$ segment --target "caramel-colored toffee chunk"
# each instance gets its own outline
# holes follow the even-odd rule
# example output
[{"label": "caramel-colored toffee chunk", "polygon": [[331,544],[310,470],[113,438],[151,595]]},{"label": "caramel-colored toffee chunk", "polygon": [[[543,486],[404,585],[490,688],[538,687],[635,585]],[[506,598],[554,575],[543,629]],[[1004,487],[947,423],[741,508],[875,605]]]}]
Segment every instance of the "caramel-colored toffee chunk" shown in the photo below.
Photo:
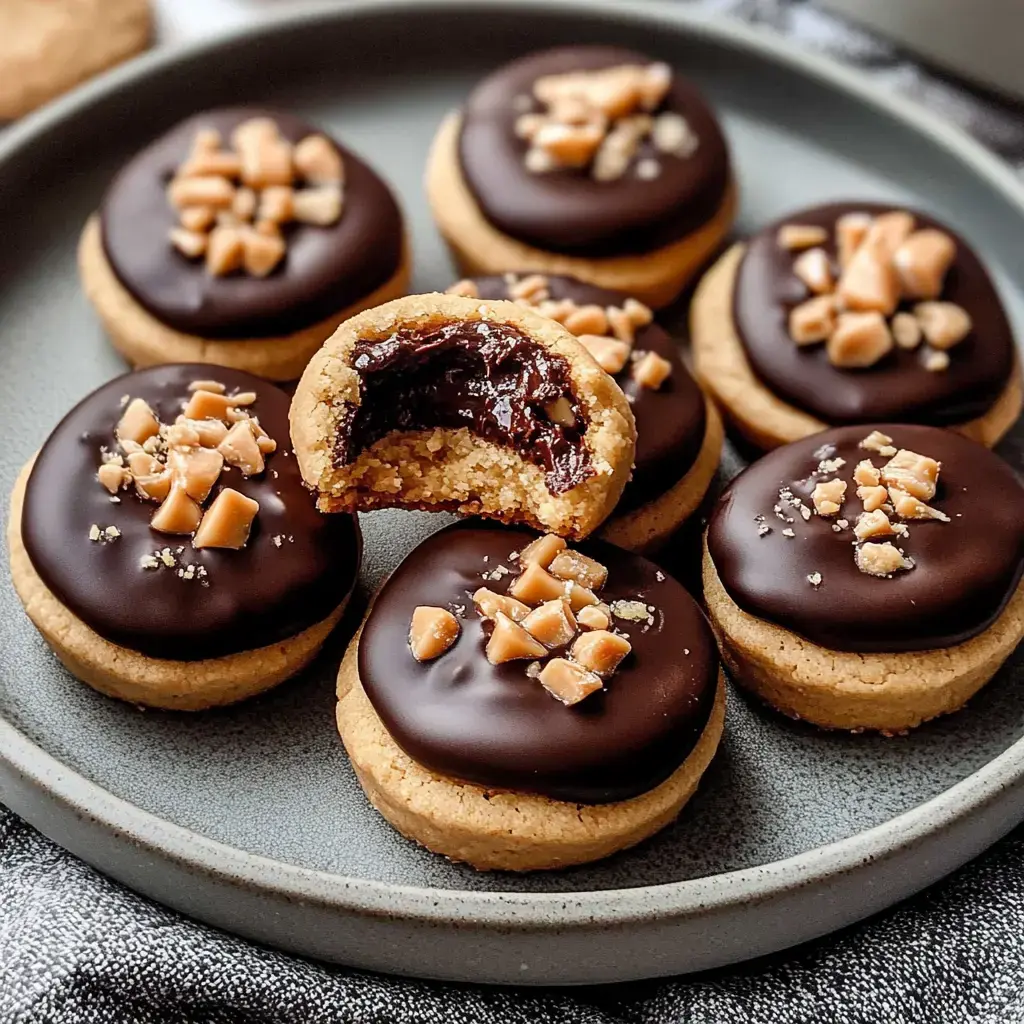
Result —
[{"label": "caramel-colored toffee chunk", "polygon": [[578,703],[591,694],[603,688],[604,684],[601,678],[580,665],[562,658],[556,658],[550,660],[540,672],[538,678],[541,684],[555,697],[565,705],[570,706]]},{"label": "caramel-colored toffee chunk", "polygon": [[419,606],[413,612],[409,636],[410,649],[417,661],[426,661],[434,659],[446,652],[458,638],[460,631],[458,620],[451,612],[444,608],[427,606]]},{"label": "caramel-colored toffee chunk", "polygon": [[192,542],[195,548],[218,548],[241,549],[247,543],[252,523],[259,509],[258,502],[231,488],[223,488],[203,516]]},{"label": "caramel-colored toffee chunk", "polygon": [[512,660],[537,658],[546,655],[548,649],[525,629],[502,612],[496,611],[494,621],[494,627],[486,647],[486,655],[491,664],[499,664]]}]

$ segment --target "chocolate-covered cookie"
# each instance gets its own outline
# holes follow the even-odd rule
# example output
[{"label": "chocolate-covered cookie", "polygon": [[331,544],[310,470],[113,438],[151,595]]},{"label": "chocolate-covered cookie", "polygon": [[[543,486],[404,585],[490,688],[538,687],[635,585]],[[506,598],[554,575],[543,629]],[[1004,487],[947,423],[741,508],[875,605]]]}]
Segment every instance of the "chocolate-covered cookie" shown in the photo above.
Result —
[{"label": "chocolate-covered cookie", "polygon": [[[381,589],[341,669],[339,721],[343,737],[369,796],[403,832],[437,850],[480,867],[538,868],[592,859],[634,842],[665,824],[684,804],[713,752],[721,726],[718,661],[712,634],[698,606],[679,584],[647,560],[596,541],[575,550],[553,535],[539,538],[530,531],[462,523],[436,533],[409,555]],[[406,804],[398,791],[413,772],[432,781]],[[493,827],[513,805],[523,824],[509,832]],[[387,737],[385,750],[366,744],[369,729]],[[380,769],[402,758],[401,778]],[[445,827],[461,800],[462,824]]]},{"label": "chocolate-covered cookie", "polygon": [[649,550],[664,540],[688,518],[701,501],[718,465],[721,447],[721,430],[717,415],[682,362],[678,344],[653,318],[649,309],[631,297],[563,276],[506,274],[467,279],[452,286],[448,292],[491,299],[506,299],[520,303],[567,326],[624,391],[636,421],[637,443],[632,477],[603,533],[612,541],[631,550]]},{"label": "chocolate-covered cookie", "polygon": [[435,216],[464,272],[482,274],[511,270],[533,270],[563,274],[630,294],[656,307],[668,303],[728,229],[735,201],[727,147],[715,117],[697,88],[668,66],[631,50],[607,46],[572,46],[527,55],[495,71],[475,88],[461,112],[444,123],[437,137],[428,170],[428,191]]},{"label": "chocolate-covered cookie", "polygon": [[401,292],[406,276],[401,213],[388,187],[363,160],[312,125],[286,112],[242,107],[208,111],[186,120],[138,154],[114,179],[82,240],[81,261],[84,284],[119,348],[136,366],[194,358],[235,366],[278,379],[297,377],[312,351],[346,316]]},{"label": "chocolate-covered cookie", "polygon": [[984,448],[958,434],[933,427],[885,424],[837,428],[782,447],[750,466],[723,493],[708,525],[705,573],[709,607],[729,666],[740,679],[775,705],[827,726],[901,729],[957,707],[990,678],[1024,633],[1020,582],[1024,561],[1024,490],[1012,469]]},{"label": "chocolate-covered cookie", "polygon": [[[99,689],[140,702],[172,707],[210,706],[258,691],[293,673],[315,653],[351,592],[358,570],[361,540],[354,518],[321,516],[304,486],[288,440],[288,396],[274,386],[240,371],[190,364],[154,368],[115,379],[80,402],[56,428],[18,484],[10,530],[15,581],[32,618],[70,668]],[[58,631],[58,621],[74,624]]]},{"label": "chocolate-covered cookie", "polygon": [[635,432],[633,417],[624,395],[564,327],[518,305],[449,295],[408,296],[347,320],[311,361],[296,390],[291,413],[292,435],[303,476],[324,511],[350,511],[386,507],[441,508],[531,524],[571,536],[585,536],[604,520],[622,492],[634,458]]},{"label": "chocolate-covered cookie", "polygon": [[744,246],[735,247],[708,273],[696,295],[691,314],[696,365],[700,376],[717,394],[743,433],[767,448],[836,424],[894,421],[951,427],[992,446],[1016,419],[1021,407],[1021,388],[1011,327],[989,274],[967,243],[938,221],[922,213],[876,203],[842,201],[795,212],[767,226]]}]

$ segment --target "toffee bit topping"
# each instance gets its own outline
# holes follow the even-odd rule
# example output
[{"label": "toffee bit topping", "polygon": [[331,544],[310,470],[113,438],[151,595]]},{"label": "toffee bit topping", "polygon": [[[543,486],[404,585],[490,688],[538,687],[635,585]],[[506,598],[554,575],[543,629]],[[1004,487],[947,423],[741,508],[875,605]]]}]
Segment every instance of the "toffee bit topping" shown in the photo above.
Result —
[{"label": "toffee bit topping", "polygon": [[856,563],[861,572],[870,575],[882,577],[890,577],[895,573],[912,569],[914,565],[913,561],[905,556],[901,550],[897,548],[890,542],[886,541],[882,543],[868,542],[859,546],[856,552]]},{"label": "toffee bit topping", "polygon": [[90,541],[103,543],[113,541],[117,539],[121,536],[121,531],[114,525],[103,527],[93,523],[88,530],[88,537]]},{"label": "toffee bit topping", "polygon": [[553,658],[534,675],[529,670],[540,662],[534,662],[527,670],[528,676],[537,678],[547,691],[566,706],[575,705],[591,694],[603,688],[604,682],[599,676],[580,665],[563,658]]},{"label": "toffee bit topping", "polygon": [[[946,523],[951,520],[945,513],[929,504],[937,495],[941,464],[937,460],[913,451],[895,448],[891,437],[876,430],[871,432],[859,443],[859,447],[877,452],[888,460],[880,469],[869,459],[860,460],[853,469],[851,481],[863,506],[854,523],[854,558],[857,569],[867,574],[885,578],[914,568],[914,560],[890,541],[878,541],[884,537],[909,538],[910,530],[906,520],[929,520]],[[841,510],[849,485],[846,480],[837,477],[816,484],[812,493],[812,500],[818,516],[835,515]],[[818,471],[827,464],[841,468],[847,464],[842,459],[822,460],[823,451],[819,449],[813,455],[819,459]],[[780,499],[794,506],[800,501],[787,486],[779,490]],[[838,534],[850,528],[849,520],[844,518],[831,523],[831,529]],[[820,574],[814,573],[807,577],[814,587],[820,584]],[[793,536],[793,531],[783,530],[784,536]],[[763,523],[764,515],[755,518]],[[802,514],[807,507],[800,504]]]},{"label": "toffee bit topping", "polygon": [[437,658],[448,650],[458,638],[460,631],[458,620],[450,611],[439,607],[419,606],[413,612],[409,636],[409,644],[414,658],[418,661],[423,662]]},{"label": "toffee bit topping", "polygon": [[863,440],[859,442],[859,447],[867,450],[876,452],[881,455],[886,457],[895,455],[897,450],[892,444],[892,438],[885,434],[876,430],[872,430]]},{"label": "toffee bit topping", "polygon": [[[160,503],[149,524],[153,530],[171,534],[194,534],[193,547],[244,548],[260,505],[232,488],[222,488],[204,513],[203,506],[213,492],[227,466],[237,468],[244,477],[264,472],[266,455],[276,451],[277,443],[261,428],[258,418],[249,411],[258,398],[254,391],[228,394],[224,384],[214,380],[191,381],[182,414],[172,423],[163,423],[144,400],[125,396],[116,429],[119,451],[101,448],[96,480],[119,501],[116,492],[132,487],[139,500]],[[206,577],[206,570],[189,572],[187,565],[179,575],[185,579]],[[148,558],[144,559],[143,568],[155,568]],[[111,540],[120,533],[110,534],[111,526],[104,537]]]},{"label": "toffee bit topping", "polygon": [[622,65],[609,68],[541,76],[533,84],[530,108],[539,103],[540,110],[522,108],[519,97],[516,102],[515,135],[527,143],[523,165],[532,173],[542,174],[569,168],[584,170],[597,182],[621,179],[633,166],[633,174],[646,181],[660,176],[662,158],[690,159],[700,143],[685,117],[673,111],[657,112],[671,86],[672,72],[666,64],[655,63],[648,65]]},{"label": "toffee bit topping", "polygon": [[796,251],[808,249],[821,245],[827,241],[828,235],[826,230],[820,226],[791,223],[783,225],[777,233],[777,242],[779,246],[787,250]]},{"label": "toffee bit topping", "polygon": [[[491,623],[484,654],[493,665],[527,659],[526,677],[537,680],[564,704],[573,704],[601,688],[632,649],[626,634],[612,626],[612,616],[643,624],[644,633],[655,624],[656,607],[640,599],[616,601],[610,608],[593,593],[607,582],[608,569],[597,560],[569,547],[562,538],[547,534],[534,540],[520,552],[510,552],[510,560],[518,560],[523,570],[504,595],[482,586],[471,595],[479,617]],[[450,609],[422,605],[414,611],[410,627],[410,648],[415,659],[423,662],[443,655],[459,638],[460,628]],[[467,607],[460,605],[453,610],[463,615]]]},{"label": "toffee bit topping", "polygon": [[339,221],[343,204],[344,166],[337,148],[322,134],[309,135],[293,146],[282,134],[272,118],[253,118],[237,126],[226,149],[218,132],[202,129],[196,135],[190,155],[178,168],[167,190],[168,201],[178,212],[180,224],[169,231],[169,243],[187,260],[205,259],[206,271],[214,277],[241,271],[261,279],[274,271],[286,255],[287,244],[280,228],[291,221],[326,227]]},{"label": "toffee bit topping", "polygon": [[831,480],[818,483],[811,494],[816,514],[823,516],[832,516],[839,512],[844,501],[847,488],[847,483],[839,478],[835,478]]},{"label": "toffee bit topping", "polygon": [[654,390],[658,390],[666,379],[671,375],[672,366],[670,361],[651,351],[634,353],[633,377],[641,386]]},{"label": "toffee bit topping", "polygon": [[[928,371],[942,372],[951,364],[947,351],[960,342],[973,330],[970,315],[955,303],[939,301],[956,254],[956,244],[948,234],[934,229],[915,229],[914,217],[898,209],[876,217],[856,212],[839,217],[834,227],[837,260],[833,263],[823,246],[829,236],[823,227],[785,223],[778,231],[777,245],[793,253],[792,273],[803,283],[812,297],[789,310],[789,335],[798,346],[825,343],[829,361],[838,368],[861,369],[875,365],[896,347],[910,350],[924,342],[928,344],[921,361]],[[916,302],[911,311],[898,309],[903,302]]]}]

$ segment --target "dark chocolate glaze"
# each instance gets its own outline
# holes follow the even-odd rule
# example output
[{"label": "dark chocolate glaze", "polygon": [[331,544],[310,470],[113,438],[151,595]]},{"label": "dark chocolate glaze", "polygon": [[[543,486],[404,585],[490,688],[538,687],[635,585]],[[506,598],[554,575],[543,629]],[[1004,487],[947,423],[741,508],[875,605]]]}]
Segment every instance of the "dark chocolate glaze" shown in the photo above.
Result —
[{"label": "dark chocolate glaze", "polygon": [[[581,546],[609,568],[609,581],[601,596],[607,601],[642,598],[655,607],[655,624],[643,633],[641,624],[616,620],[634,647],[604,689],[567,708],[525,673],[527,660],[491,666],[484,653],[490,626],[477,614],[470,595],[482,586],[504,593],[515,576],[487,582],[480,575],[501,565],[517,569],[508,556],[534,539],[530,531],[463,523],[442,530],[418,546],[394,572],[376,598],[359,643],[359,673],[368,696],[392,737],[415,761],[438,773],[489,787],[539,793],[555,799],[587,803],[613,802],[643,794],[669,776],[688,756],[708,721],[716,686],[718,657],[711,631],[698,606],[680,584],[645,559],[600,542]],[[407,647],[411,613],[419,605],[463,607],[460,638],[444,655],[430,662],[418,663]]]},{"label": "dark chocolate glaze", "polygon": [[516,104],[517,97],[532,97],[532,85],[539,76],[576,70],[593,70],[625,64],[650,64],[653,58],[631,50],[607,46],[572,46],[526,55],[498,69],[477,86],[465,105],[459,147],[462,175],[488,221],[512,237],[546,250],[597,257],[641,253],[675,242],[707,223],[720,207],[731,176],[726,143],[714,114],[696,87],[677,73],[660,111],[674,111],[684,116],[699,139],[699,147],[687,160],[656,152],[649,140],[640,146],[636,160],[656,156],[663,169],[655,180],[640,180],[631,169],[617,182],[595,182],[585,169],[566,169],[544,174],[531,173],[522,165],[527,144],[514,134],[515,120],[524,110]]},{"label": "dark chocolate glaze", "polygon": [[240,107],[209,111],[187,119],[139,153],[116,175],[100,208],[104,250],[113,271],[135,300],[159,321],[177,330],[209,338],[262,338],[288,334],[312,325],[368,295],[396,273],[401,257],[403,228],[400,211],[386,184],[354,153],[334,142],[344,161],[345,183],[343,213],[337,224],[326,227],[292,224],[284,228],[289,250],[282,263],[265,279],[239,273],[217,278],[206,273],[202,261],[188,261],[168,243],[168,232],[176,223],[176,214],[166,197],[166,187],[176,168],[186,159],[198,128],[217,128],[227,143],[231,130],[249,117],[271,116],[288,139],[294,142],[320,129],[282,111]]},{"label": "dark chocolate glaze", "polygon": [[[437,427],[465,427],[483,439],[511,448],[527,460],[545,470],[547,486],[554,494],[564,493],[593,475],[589,451],[583,440],[587,420],[574,395],[567,361],[543,347],[513,326],[485,321],[456,321],[428,331],[403,329],[382,340],[358,340],[353,356],[353,367],[361,374],[362,402],[351,414],[348,429],[340,431],[334,458],[343,466],[391,431],[414,431]],[[549,420],[543,407],[561,396],[567,398],[576,417],[576,427],[566,428]]]},{"label": "dark chocolate glaze", "polygon": [[[284,641],[327,617],[352,590],[360,563],[361,537],[355,516],[321,516],[304,486],[289,443],[287,394],[251,374],[210,365],[180,364],[149,369],[116,378],[84,399],[63,419],[42,447],[28,482],[22,524],[24,542],[32,564],[49,589],[84,622],[107,640],[150,656],[185,661],[228,655]],[[259,398],[251,410],[278,444],[263,474],[245,479],[238,470],[226,466],[209,500],[227,485],[256,500],[261,504],[245,549],[192,549],[191,538],[155,532],[148,524],[158,505],[140,500],[132,490],[121,490],[117,504],[95,478],[102,446],[115,451],[115,429],[124,395],[144,398],[163,422],[172,422],[181,411],[191,380],[221,380],[231,391],[255,390]],[[176,577],[174,568],[142,569],[140,559],[164,547],[185,549],[179,559],[207,568],[209,586]],[[122,536],[110,542],[88,540],[91,525],[118,527]]]},{"label": "dark chocolate glaze", "polygon": [[[617,506],[619,512],[627,511],[656,498],[681,479],[692,466],[702,446],[706,427],[706,409],[703,393],[681,361],[678,344],[663,328],[653,322],[635,333],[635,351],[651,350],[672,362],[672,374],[658,390],[642,387],[633,379],[629,363],[614,379],[629,399],[636,422],[637,440],[633,474]],[[622,306],[625,294],[589,285],[569,277],[547,276],[548,289],[554,300],[570,299],[579,305]],[[481,297],[487,299],[510,299],[508,285],[503,276],[474,278]]]},{"label": "dark chocolate glaze", "polygon": [[[1019,583],[1024,555],[1024,489],[1009,466],[990,451],[960,435],[933,427],[886,424],[832,429],[775,450],[745,470],[723,494],[712,516],[707,536],[709,550],[722,583],[733,600],[750,614],[774,622],[828,649],[864,652],[921,650],[954,646],[984,631],[1000,613]],[[941,461],[938,492],[930,504],[950,516],[950,522],[907,520],[909,538],[887,537],[913,559],[915,567],[886,579],[861,573],[855,565],[852,528],[863,506],[851,482],[840,516],[848,519],[851,528],[837,533],[831,528],[836,519],[814,516],[806,523],[798,512],[781,504],[792,523],[781,522],[773,511],[783,485],[809,505],[814,483],[837,476],[849,482],[857,462],[869,457],[879,468],[888,460],[857,445],[874,428],[893,437],[893,444]],[[847,460],[837,472],[813,476],[824,444],[835,449],[825,455]],[[756,516],[761,515],[771,532],[759,537]],[[812,587],[806,576],[821,573],[821,585]],[[795,539],[782,535],[786,527],[795,531]]]},{"label": "dark chocolate glaze", "polygon": [[834,225],[838,217],[853,210],[877,214],[904,208],[861,202],[842,202],[794,212],[768,226],[750,240],[737,274],[733,303],[735,325],[754,371],[776,395],[827,423],[841,424],[888,420],[946,425],[965,422],[986,413],[1005,386],[1013,365],[1015,340],[992,280],[974,252],[946,226],[912,209],[919,226],[938,228],[955,238],[958,251],[941,298],[962,305],[974,322],[973,332],[950,352],[950,368],[941,372],[928,371],[922,363],[920,350],[895,349],[872,367],[861,370],[840,369],[829,363],[824,345],[797,346],[788,335],[788,314],[793,307],[811,296],[791,268],[795,255],[778,245],[775,237],[781,224],[794,223],[823,226],[830,234],[824,248],[835,260]]}]

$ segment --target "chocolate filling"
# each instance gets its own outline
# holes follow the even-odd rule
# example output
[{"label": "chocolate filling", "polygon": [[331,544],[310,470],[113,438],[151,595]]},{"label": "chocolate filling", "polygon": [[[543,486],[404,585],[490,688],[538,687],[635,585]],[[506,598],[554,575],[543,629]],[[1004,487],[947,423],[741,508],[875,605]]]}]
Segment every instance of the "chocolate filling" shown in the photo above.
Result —
[{"label": "chocolate filling", "polygon": [[[353,588],[360,563],[361,537],[354,515],[322,516],[304,486],[288,440],[289,397],[283,391],[248,373],[196,363],[158,367],[118,377],[88,396],[68,413],[43,445],[28,481],[22,521],[23,541],[34,568],[57,598],[99,635],[116,644],[155,657],[184,661],[224,656],[287,640],[327,617]],[[115,428],[122,412],[121,396],[145,399],[163,422],[172,422],[181,411],[190,381],[213,378],[225,384],[229,393],[254,390],[258,397],[252,411],[278,446],[261,474],[244,478],[237,469],[225,467],[212,495],[229,486],[260,503],[247,545],[241,550],[192,547],[190,537],[157,533],[149,524],[158,505],[138,498],[133,490],[120,490],[117,503],[96,478],[102,450],[116,451]],[[112,541],[90,541],[91,526],[116,526],[120,535]],[[173,564],[146,569],[143,562],[166,547]],[[184,578],[177,570],[190,564],[206,571],[203,577]]]},{"label": "chocolate filling", "polygon": [[[880,469],[889,459],[858,447],[874,426],[847,427],[823,432],[769,453],[738,476],[722,496],[709,524],[707,543],[719,577],[731,598],[745,611],[789,629],[826,648],[845,651],[890,652],[946,648],[963,642],[989,627],[1015,591],[1024,565],[1024,490],[1011,468],[993,453],[955,433],[931,427],[884,424],[876,427],[893,438],[893,444],[941,462],[937,495],[929,503],[949,517],[950,522],[906,520],[909,536],[872,538],[895,541],[914,562],[914,568],[886,578],[861,573],[854,562],[853,529],[862,505],[851,482],[839,516],[828,518],[812,515],[807,521],[778,494],[786,486],[809,507],[816,482],[837,476],[849,482],[856,463],[868,458]],[[840,470],[813,474],[821,458],[846,460]],[[847,529],[833,529],[841,517],[850,524]],[[820,573],[820,583],[814,587],[807,578]]]},{"label": "chocolate filling", "polygon": [[[536,536],[528,531],[464,522],[442,530],[421,543],[398,567],[378,594],[362,631],[358,653],[359,675],[368,697],[394,740],[417,762],[444,775],[490,787],[543,794],[553,799],[592,804],[629,799],[648,791],[670,776],[690,754],[706,725],[713,705],[719,661],[712,633],[700,609],[683,587],[647,560],[607,544],[589,542],[580,548],[609,568],[609,579],[600,597],[607,602],[641,599],[654,608],[652,624],[615,620],[628,634],[633,649],[604,688],[573,707],[564,707],[526,672],[527,660],[491,665],[484,652],[491,626],[477,614],[470,595],[482,586],[505,594],[519,567],[508,555],[521,550]],[[459,639],[443,656],[421,664],[412,657],[408,643],[411,615],[419,604],[455,608],[462,629]],[[513,571],[493,580],[499,565]]]},{"label": "chocolate filling", "polygon": [[[835,263],[834,224],[841,215],[858,210],[877,215],[895,207],[865,202],[843,202],[795,212],[766,227],[750,240],[736,276],[733,299],[734,323],[753,370],[774,394],[830,424],[860,423],[884,420],[925,423],[940,426],[965,422],[984,414],[1003,390],[1012,371],[1015,349],[1011,328],[992,280],[980,260],[965,242],[944,225],[914,210],[917,227],[936,228],[954,237],[957,247],[956,259],[948,272],[941,299],[961,305],[973,320],[973,331],[949,353],[951,365],[940,373],[926,369],[919,350],[895,348],[872,367],[861,370],[840,369],[829,362],[824,344],[799,346],[788,336],[788,317],[792,308],[809,297],[809,291],[791,270],[796,254],[779,246],[775,236],[783,223],[825,227],[829,239],[822,246]],[[909,310],[914,304],[905,302],[900,308]]]},{"label": "chocolate filling", "polygon": [[[521,98],[530,96],[537,77],[576,70],[593,70],[627,64],[649,65],[651,58],[633,50],[603,46],[570,46],[527,55],[500,68],[481,82],[466,101],[459,143],[459,158],[464,179],[488,221],[506,234],[544,250],[597,257],[645,253],[680,240],[709,221],[721,206],[731,177],[728,149],[715,115],[696,86],[677,73],[659,111],[673,111],[685,117],[700,143],[693,154],[684,159],[656,153],[648,140],[642,144],[631,169],[615,182],[595,182],[586,170],[565,169],[543,174],[532,173],[522,164],[527,144],[515,134],[515,120],[524,110]],[[644,180],[634,171],[639,160],[656,158],[661,172],[652,180]]]},{"label": "chocolate filling", "polygon": [[[637,439],[633,473],[617,506],[618,513],[631,510],[658,497],[680,480],[691,468],[701,450],[706,430],[706,407],[703,393],[683,364],[678,343],[655,322],[636,330],[634,352],[652,351],[672,363],[671,376],[656,390],[641,386],[632,376],[632,363],[628,363],[614,378],[629,400],[636,423]],[[622,293],[590,285],[570,277],[546,276],[547,288],[552,300],[570,299],[578,305],[622,306],[626,298]],[[482,299],[510,299],[509,286],[504,277],[496,275],[473,279]]]},{"label": "chocolate filling", "polygon": [[[562,494],[594,475],[590,455],[583,438],[587,426],[584,414],[574,395],[567,362],[513,326],[483,321],[460,321],[427,330],[399,330],[387,338],[357,341],[352,362],[361,377],[361,404],[350,413],[348,424],[340,430],[335,451],[336,464],[343,467],[388,433],[465,427],[484,440],[509,448],[545,471],[547,487],[555,494]],[[570,428],[551,421],[544,408],[561,397],[568,401],[577,423]]]}]

